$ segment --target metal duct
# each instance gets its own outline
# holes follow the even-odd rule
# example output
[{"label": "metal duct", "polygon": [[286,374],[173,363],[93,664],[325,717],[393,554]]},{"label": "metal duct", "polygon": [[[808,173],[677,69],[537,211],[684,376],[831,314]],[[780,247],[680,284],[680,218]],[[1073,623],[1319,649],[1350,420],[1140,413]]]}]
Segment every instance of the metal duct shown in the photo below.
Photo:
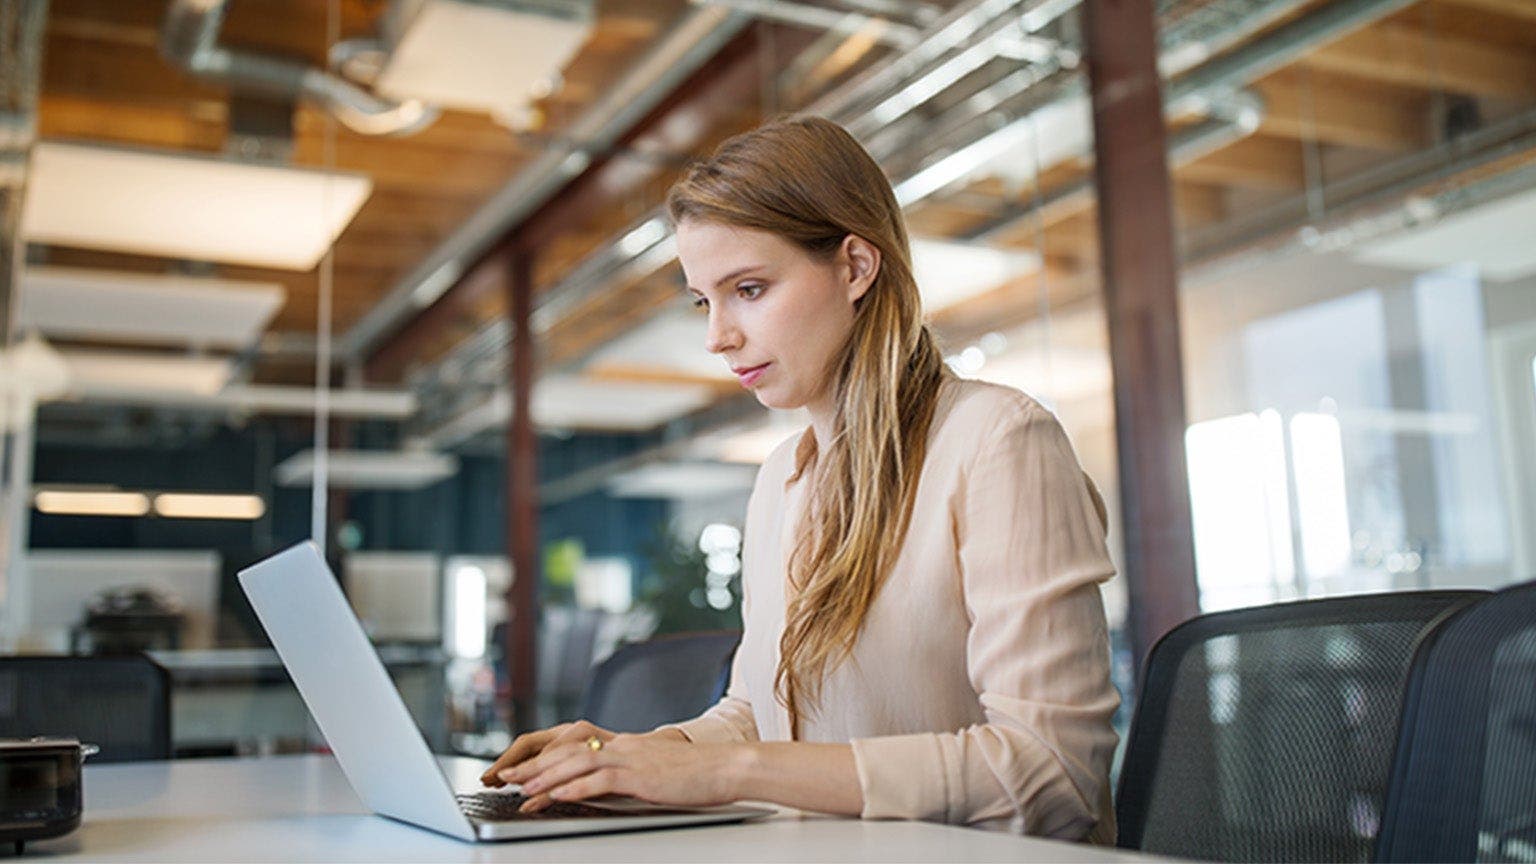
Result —
[{"label": "metal duct", "polygon": [[171,0],[162,29],[161,53],[165,59],[192,75],[246,91],[285,97],[301,97],[321,103],[352,130],[369,135],[409,135],[429,127],[439,116],[437,109],[413,100],[398,103],[375,96],[327,71],[285,59],[229,49],[216,43],[227,7],[227,0]]}]

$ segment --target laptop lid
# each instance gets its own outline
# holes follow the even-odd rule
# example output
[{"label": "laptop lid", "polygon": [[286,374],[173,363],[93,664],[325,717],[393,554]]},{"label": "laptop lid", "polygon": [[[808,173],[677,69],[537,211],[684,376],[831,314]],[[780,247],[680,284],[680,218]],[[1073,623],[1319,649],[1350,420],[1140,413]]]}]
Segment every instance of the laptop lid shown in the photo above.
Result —
[{"label": "laptop lid", "polygon": [[315,543],[307,540],[238,573],[240,584],[356,794],[374,812],[466,840],[475,840],[476,832],[457,805],[454,793]]}]

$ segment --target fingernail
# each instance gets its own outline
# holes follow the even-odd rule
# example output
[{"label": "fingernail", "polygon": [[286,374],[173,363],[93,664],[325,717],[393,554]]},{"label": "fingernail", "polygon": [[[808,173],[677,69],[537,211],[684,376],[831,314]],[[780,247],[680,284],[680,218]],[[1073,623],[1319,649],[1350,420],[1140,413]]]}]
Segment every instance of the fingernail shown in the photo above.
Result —
[{"label": "fingernail", "polygon": [[516,776],[516,769],[509,768],[501,770],[501,771],[496,775],[506,782],[515,782]]}]

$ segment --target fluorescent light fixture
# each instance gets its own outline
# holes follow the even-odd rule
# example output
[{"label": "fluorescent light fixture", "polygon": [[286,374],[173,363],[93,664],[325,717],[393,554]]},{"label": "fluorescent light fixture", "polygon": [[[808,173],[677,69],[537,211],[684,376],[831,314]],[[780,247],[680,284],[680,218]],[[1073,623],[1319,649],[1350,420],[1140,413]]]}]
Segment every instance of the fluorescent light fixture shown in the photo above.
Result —
[{"label": "fluorescent light fixture", "polygon": [[[331,486],[354,489],[417,489],[437,482],[458,473],[458,459],[452,455],[427,451],[368,451],[334,450],[328,452],[328,481]],[[285,460],[276,467],[274,473],[277,484],[287,487],[309,486],[313,481],[315,457],[314,450],[304,450]]]},{"label": "fluorescent light fixture", "polygon": [[608,491],[613,497],[685,500],[748,492],[752,487],[757,471],[751,465],[720,463],[653,463],[636,468],[615,477],[609,482]]},{"label": "fluorescent light fixture", "polygon": [[252,520],[260,518],[266,511],[265,503],[259,496],[246,494],[166,493],[161,493],[154,497],[154,510],[159,516],[170,518],[240,520]]},{"label": "fluorescent light fixture", "polygon": [[240,350],[254,344],[284,302],[285,289],[274,283],[54,267],[30,267],[22,273],[20,324],[23,330],[36,330],[55,338],[92,339],[141,344],[169,344]]},{"label": "fluorescent light fixture", "polygon": [[34,507],[40,512],[52,515],[139,517],[147,515],[151,509],[148,496],[140,493],[109,490],[38,490],[34,495]]},{"label": "fluorescent light fixture", "polygon": [[393,40],[395,46],[376,83],[377,91],[392,98],[414,98],[443,107],[501,115],[530,102],[535,92],[547,86],[586,41],[591,30],[590,6],[567,2],[566,7],[574,13],[556,17],[553,8],[504,2],[462,2],[458,0],[420,0],[400,5],[414,12]]},{"label": "fluorescent light fixture", "polygon": [[31,242],[305,271],[313,269],[371,193],[372,181],[364,175],[244,163],[198,155],[42,141],[33,148],[22,222],[23,237]]},{"label": "fluorescent light fixture", "polygon": [[119,399],[132,393],[153,394],[171,393],[205,397],[219,393],[232,376],[232,365],[230,359],[214,357],[186,357],[122,351],[66,351],[61,354],[69,370],[71,392],[87,400],[97,394],[108,393]]}]

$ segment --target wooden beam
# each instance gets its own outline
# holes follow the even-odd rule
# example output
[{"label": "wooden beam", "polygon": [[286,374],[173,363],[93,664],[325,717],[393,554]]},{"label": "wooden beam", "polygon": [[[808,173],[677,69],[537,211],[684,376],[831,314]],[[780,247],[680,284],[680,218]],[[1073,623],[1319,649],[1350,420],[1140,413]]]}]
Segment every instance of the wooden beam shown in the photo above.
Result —
[{"label": "wooden beam", "polygon": [[1442,0],[1448,3],[1469,8],[1478,9],[1532,22],[1536,22],[1536,4],[1529,0]]},{"label": "wooden beam", "polygon": [[1121,507],[1132,642],[1139,662],[1163,633],[1198,612],[1190,507],[1184,448],[1185,417],[1172,202],[1152,0],[1087,0],[1082,17],[1092,97],[1102,272],[1114,385]]},{"label": "wooden beam", "polygon": [[1175,217],[1181,234],[1191,228],[1218,222],[1226,218],[1229,212],[1227,204],[1228,190],[1224,187],[1182,180],[1174,184]]},{"label": "wooden beam", "polygon": [[1433,91],[1442,90],[1470,95],[1526,99],[1536,95],[1536,54],[1463,36],[1432,32],[1411,24],[1393,21],[1381,23],[1327,44],[1302,60],[1309,67],[1360,77],[1364,79]]},{"label": "wooden beam", "polygon": [[1408,151],[1428,145],[1431,136],[1427,99],[1410,97],[1381,87],[1364,87],[1350,79],[1311,69],[1286,69],[1256,83],[1254,88],[1265,100],[1265,111],[1260,131],[1268,135],[1303,141],[1310,140],[1353,147],[1391,151]]},{"label": "wooden beam", "polygon": [[1305,187],[1302,150],[1295,141],[1255,135],[1174,169],[1178,178],[1204,183],[1272,191],[1296,191]]}]

